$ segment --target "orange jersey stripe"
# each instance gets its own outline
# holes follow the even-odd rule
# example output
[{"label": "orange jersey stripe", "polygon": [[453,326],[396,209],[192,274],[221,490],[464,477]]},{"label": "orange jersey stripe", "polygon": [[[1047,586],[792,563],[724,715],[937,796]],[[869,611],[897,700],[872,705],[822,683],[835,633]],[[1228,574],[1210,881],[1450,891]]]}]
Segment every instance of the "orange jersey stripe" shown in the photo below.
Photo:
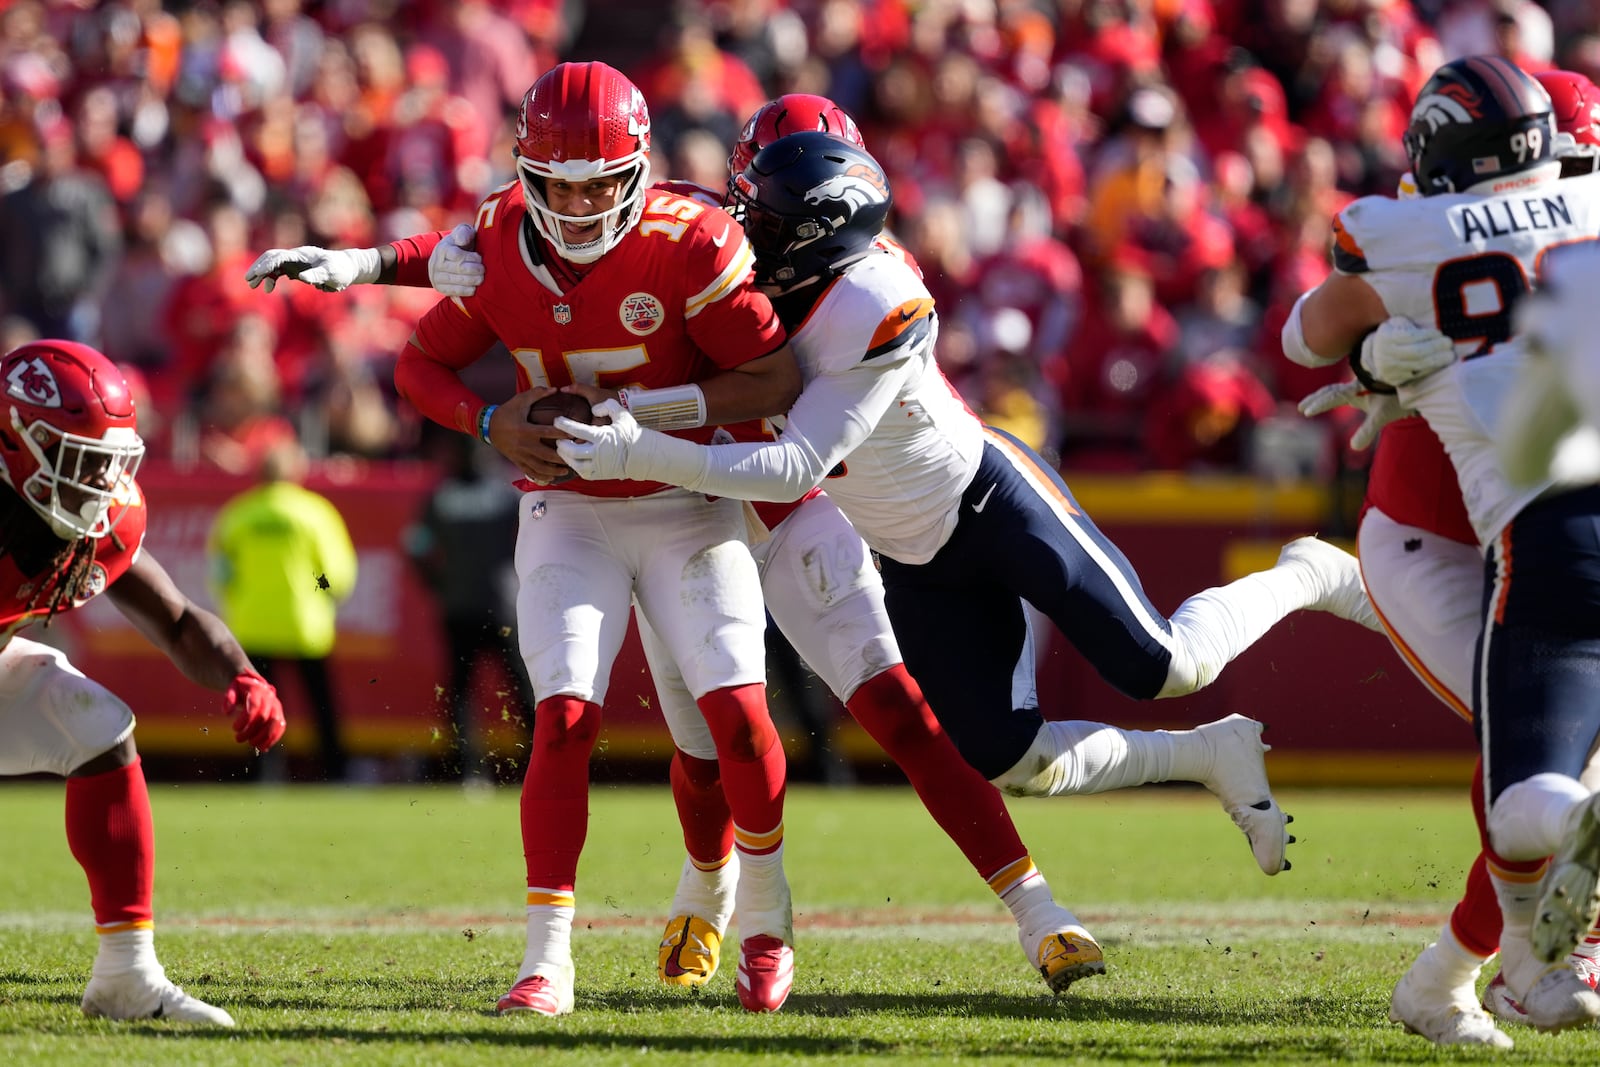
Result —
[{"label": "orange jersey stripe", "polygon": [[96,933],[101,936],[136,930],[152,930],[154,926],[153,920],[139,920],[96,926]]},{"label": "orange jersey stripe", "polygon": [[1365,261],[1365,254],[1356,241],[1345,228],[1340,217],[1336,215],[1333,220],[1333,227],[1335,242],[1340,249],[1350,255]]},{"label": "orange jersey stripe", "polygon": [[1513,564],[1511,548],[1510,524],[1499,533],[1499,554],[1492,612],[1492,618],[1496,624],[1503,624],[1512,576]]},{"label": "orange jersey stripe", "polygon": [[869,350],[881,349],[903,333],[913,324],[926,318],[933,313],[934,305],[931,298],[918,298],[904,302],[890,312],[878,325],[868,345]]}]

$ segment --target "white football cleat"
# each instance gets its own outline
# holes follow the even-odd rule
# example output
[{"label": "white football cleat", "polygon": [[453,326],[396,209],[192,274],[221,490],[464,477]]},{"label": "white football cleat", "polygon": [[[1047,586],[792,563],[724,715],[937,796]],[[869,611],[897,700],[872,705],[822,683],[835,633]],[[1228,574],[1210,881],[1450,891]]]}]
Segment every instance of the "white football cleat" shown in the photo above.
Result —
[{"label": "white football cleat", "polygon": [[92,977],[82,998],[81,1009],[86,1016],[118,1020],[155,1019],[230,1027],[236,1026],[229,1013],[188,994],[168,980],[160,968],[153,972],[128,972],[121,975]]},{"label": "white football cleat", "polygon": [[1438,1045],[1473,1045],[1506,1050],[1515,1047],[1512,1039],[1496,1027],[1493,1019],[1476,1003],[1472,984],[1453,990],[1443,986],[1431,984],[1420,974],[1417,966],[1413,965],[1400,980],[1392,994],[1389,1015],[1390,1021],[1401,1024],[1407,1032],[1419,1035]]},{"label": "white football cleat", "polygon": [[1306,610],[1320,610],[1359,624],[1375,632],[1384,633],[1365,590],[1357,557],[1313,535],[1296,539],[1282,548],[1276,566],[1295,565],[1310,577],[1314,597],[1306,606]]},{"label": "white football cleat", "polygon": [[1225,810],[1247,838],[1258,865],[1265,874],[1274,875],[1291,867],[1286,857],[1286,847],[1296,839],[1287,832],[1287,824],[1293,820],[1280,809],[1272,795],[1264,764],[1264,754],[1271,749],[1261,741],[1263,723],[1235,714],[1194,728],[1193,732],[1203,738],[1211,750],[1213,759],[1211,773],[1201,783],[1219,798]]},{"label": "white football cleat", "polygon": [[1553,856],[1530,936],[1534,956],[1546,962],[1562,960],[1578,946],[1600,916],[1600,794],[1593,794],[1585,801],[1578,813],[1577,824],[1567,840]]},{"label": "white football cleat", "polygon": [[[1481,999],[1482,1006],[1492,1015],[1503,1021],[1529,1025],[1528,1015],[1510,991],[1502,972],[1497,972],[1486,986]],[[1573,955],[1567,961],[1574,973],[1592,989],[1600,982],[1600,965],[1588,957]]]},{"label": "white football cleat", "polygon": [[1539,976],[1525,995],[1514,998],[1524,1012],[1526,1023],[1536,1029],[1551,1033],[1593,1024],[1600,1016],[1600,995],[1564,961],[1550,967]]}]

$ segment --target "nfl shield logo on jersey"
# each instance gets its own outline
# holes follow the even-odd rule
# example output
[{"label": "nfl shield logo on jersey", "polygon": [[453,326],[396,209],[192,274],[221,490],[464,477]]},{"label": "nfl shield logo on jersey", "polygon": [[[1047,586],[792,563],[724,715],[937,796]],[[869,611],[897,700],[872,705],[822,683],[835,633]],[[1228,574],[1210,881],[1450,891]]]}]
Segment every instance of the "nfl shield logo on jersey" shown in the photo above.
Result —
[{"label": "nfl shield logo on jersey", "polygon": [[639,292],[631,294],[624,299],[619,308],[619,315],[622,323],[629,331],[637,336],[645,336],[657,330],[664,320],[664,308],[661,302],[651,294]]},{"label": "nfl shield logo on jersey", "polygon": [[569,324],[572,320],[572,310],[570,305],[566,303],[559,303],[554,306],[553,313],[556,324],[564,325]]}]

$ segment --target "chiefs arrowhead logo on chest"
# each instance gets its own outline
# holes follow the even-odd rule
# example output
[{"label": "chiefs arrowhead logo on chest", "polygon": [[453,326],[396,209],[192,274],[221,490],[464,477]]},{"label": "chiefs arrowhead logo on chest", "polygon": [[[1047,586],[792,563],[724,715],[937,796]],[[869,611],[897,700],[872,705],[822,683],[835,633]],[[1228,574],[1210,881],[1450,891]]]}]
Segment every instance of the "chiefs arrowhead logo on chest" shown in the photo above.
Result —
[{"label": "chiefs arrowhead logo on chest", "polygon": [[665,317],[664,306],[659,299],[649,293],[637,292],[626,296],[619,306],[619,317],[624,327],[636,336],[645,336],[654,332],[662,325]]}]

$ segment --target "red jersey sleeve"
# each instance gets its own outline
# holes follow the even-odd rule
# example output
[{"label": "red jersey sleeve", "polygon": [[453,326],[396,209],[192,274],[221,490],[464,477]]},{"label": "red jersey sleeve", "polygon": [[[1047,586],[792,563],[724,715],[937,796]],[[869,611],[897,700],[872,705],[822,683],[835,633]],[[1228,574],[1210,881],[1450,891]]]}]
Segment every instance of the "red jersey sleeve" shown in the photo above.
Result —
[{"label": "red jersey sleeve", "polygon": [[739,224],[720,208],[708,208],[698,217],[686,236],[684,253],[686,277],[704,281],[704,285],[692,286],[685,300],[684,313],[689,335],[697,347],[719,367],[730,368],[776,351],[788,338],[768,297],[756,288],[753,279],[754,256]]},{"label": "red jersey sleeve", "polygon": [[427,265],[432,253],[448,231],[436,231],[403,238],[389,244],[398,253],[394,285],[425,288],[430,286]]},{"label": "red jersey sleeve", "polygon": [[459,372],[479,359],[498,339],[485,320],[475,297],[442,299],[422,317],[411,340],[400,351],[395,370],[396,391],[426,417],[442,425],[475,435],[477,415],[485,401],[461,381]]}]

